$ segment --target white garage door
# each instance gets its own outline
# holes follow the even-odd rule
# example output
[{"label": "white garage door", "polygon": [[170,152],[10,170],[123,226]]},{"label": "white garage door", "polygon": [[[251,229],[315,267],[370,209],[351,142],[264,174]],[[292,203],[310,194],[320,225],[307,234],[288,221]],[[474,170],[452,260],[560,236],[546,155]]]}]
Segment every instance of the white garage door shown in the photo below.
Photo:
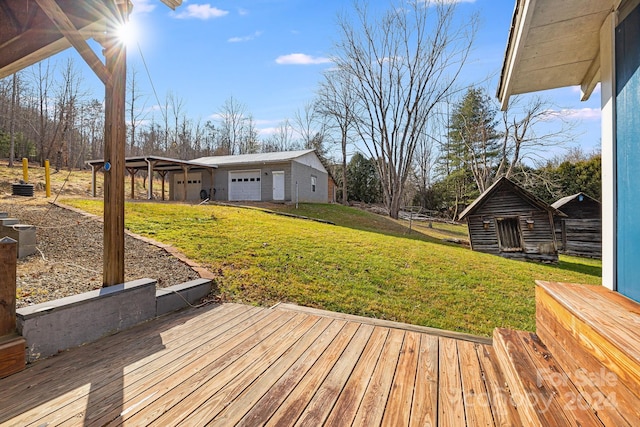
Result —
[{"label": "white garage door", "polygon": [[[193,172],[187,174],[187,195],[186,200],[200,200],[200,192],[202,189],[202,174],[199,172]],[[184,174],[179,172],[174,174],[174,199],[178,201],[184,200]]]},{"label": "white garage door", "polygon": [[261,201],[261,170],[251,170],[249,171],[229,171],[229,201]]}]

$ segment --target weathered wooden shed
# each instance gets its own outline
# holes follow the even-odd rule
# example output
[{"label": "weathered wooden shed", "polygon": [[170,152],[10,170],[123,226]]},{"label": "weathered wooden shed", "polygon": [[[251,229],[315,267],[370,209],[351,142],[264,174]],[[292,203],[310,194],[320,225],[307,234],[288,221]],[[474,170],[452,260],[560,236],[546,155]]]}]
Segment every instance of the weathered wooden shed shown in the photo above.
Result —
[{"label": "weathered wooden shed", "polygon": [[558,258],[553,219],[554,215],[565,216],[564,214],[536,197],[512,181],[503,177],[498,180],[482,194],[460,214],[459,219],[467,221],[471,246],[472,250],[494,254],[508,258],[546,262],[557,262]]},{"label": "weathered wooden shed", "polygon": [[554,217],[554,226],[559,252],[572,255],[601,258],[602,252],[602,211],[600,202],[584,193],[579,193],[564,197],[555,202],[551,206],[563,212],[567,217]]}]

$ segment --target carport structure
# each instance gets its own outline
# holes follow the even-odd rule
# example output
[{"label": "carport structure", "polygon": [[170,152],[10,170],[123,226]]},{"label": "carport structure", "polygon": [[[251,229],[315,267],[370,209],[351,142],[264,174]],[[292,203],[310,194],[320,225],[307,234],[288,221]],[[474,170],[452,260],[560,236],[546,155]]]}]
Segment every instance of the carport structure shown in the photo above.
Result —
[{"label": "carport structure", "polygon": [[[119,37],[119,31],[128,20],[131,4],[128,0],[1,0],[0,5],[0,78],[6,77],[73,46],[105,86],[105,140],[104,157],[109,164],[109,173],[105,175],[104,202],[104,228],[103,287],[124,283],[124,184],[126,127],[125,118],[126,70],[126,48]],[[93,39],[102,47],[103,61],[89,44],[87,39]],[[173,9],[181,4],[182,0],[160,0]]]},{"label": "carport structure", "polygon": [[[213,194],[214,180],[214,172],[217,167],[216,165],[208,165],[196,162],[155,156],[139,156],[125,158],[124,166],[131,179],[130,198],[135,200],[135,175],[140,171],[146,171],[149,178],[149,182],[147,190],[147,199],[153,199],[153,176],[155,172],[161,177],[162,181],[161,200],[165,201],[165,177],[170,172],[177,172],[182,171],[184,175],[183,183],[184,187],[183,196],[183,200],[186,200],[187,191],[188,173],[192,171],[209,171],[211,179],[210,182],[209,194]],[[92,196],[96,198],[96,175],[98,171],[104,170],[105,160],[101,159],[98,160],[91,160],[86,163],[92,168]]]}]

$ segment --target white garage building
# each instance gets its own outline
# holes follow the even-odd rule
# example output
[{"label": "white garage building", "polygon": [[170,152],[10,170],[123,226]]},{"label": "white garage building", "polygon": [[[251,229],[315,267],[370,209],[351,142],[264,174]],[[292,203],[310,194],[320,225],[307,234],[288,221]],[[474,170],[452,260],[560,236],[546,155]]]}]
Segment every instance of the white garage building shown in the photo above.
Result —
[{"label": "white garage building", "polygon": [[188,189],[186,200],[196,200],[206,198],[219,201],[291,201],[324,203],[334,201],[329,192],[329,174],[314,150],[294,151],[239,155],[204,157],[192,160],[198,165],[209,165],[213,172],[203,171],[191,171],[186,175],[187,185],[184,185],[185,174],[179,171],[171,172],[169,176],[171,200],[184,200],[184,188]]}]

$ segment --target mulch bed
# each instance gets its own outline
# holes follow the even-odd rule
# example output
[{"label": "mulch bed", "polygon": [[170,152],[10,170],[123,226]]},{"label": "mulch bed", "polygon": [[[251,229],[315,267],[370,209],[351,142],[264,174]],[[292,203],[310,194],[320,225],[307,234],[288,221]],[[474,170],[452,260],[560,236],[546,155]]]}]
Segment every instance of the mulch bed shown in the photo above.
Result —
[{"label": "mulch bed", "polygon": [[[38,253],[17,261],[17,307],[22,307],[102,288],[103,224],[98,218],[81,214],[37,199],[6,196],[0,199],[0,212],[8,212],[10,217],[18,218],[20,223],[35,225]],[[166,287],[199,278],[200,274],[184,261],[170,253],[172,248],[161,248],[144,240],[125,235],[125,282],[147,277],[158,281],[158,287]]]}]

